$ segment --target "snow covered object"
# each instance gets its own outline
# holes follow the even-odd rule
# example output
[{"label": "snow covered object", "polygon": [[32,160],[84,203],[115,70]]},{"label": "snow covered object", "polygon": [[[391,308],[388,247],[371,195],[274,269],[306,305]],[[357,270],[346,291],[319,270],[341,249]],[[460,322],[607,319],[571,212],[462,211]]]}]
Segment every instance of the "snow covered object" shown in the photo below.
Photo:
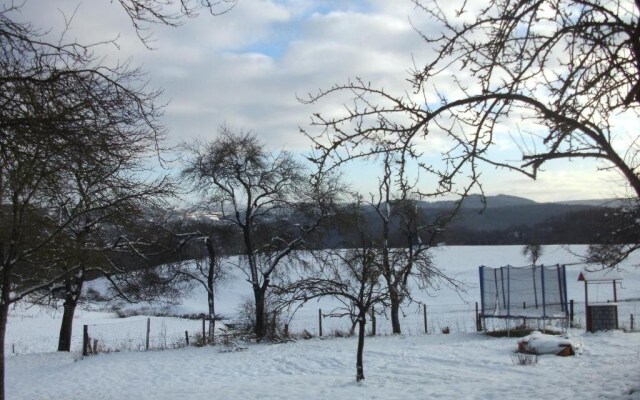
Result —
[{"label": "snow covered object", "polygon": [[571,356],[580,353],[581,344],[575,342],[567,336],[550,335],[542,333],[538,331],[534,331],[529,335],[520,339],[518,342],[518,352],[541,355],[544,354],[552,354],[560,356]]}]

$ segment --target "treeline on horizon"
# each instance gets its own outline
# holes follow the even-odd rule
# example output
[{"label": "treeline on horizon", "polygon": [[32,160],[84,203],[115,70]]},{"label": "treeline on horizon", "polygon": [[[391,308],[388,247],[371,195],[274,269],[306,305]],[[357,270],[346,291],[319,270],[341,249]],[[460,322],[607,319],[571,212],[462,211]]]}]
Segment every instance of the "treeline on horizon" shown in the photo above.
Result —
[{"label": "treeline on horizon", "polygon": [[[485,209],[460,209],[450,223],[440,229],[432,229],[422,234],[421,241],[433,246],[444,245],[515,245],[538,244],[542,245],[565,244],[606,244],[611,242],[610,231],[611,227],[622,226],[629,217],[619,208],[588,206],[572,206],[553,204],[537,204]],[[328,217],[320,227],[305,242],[304,249],[347,248],[356,246],[363,232],[375,240],[376,233],[382,231],[381,221],[373,211],[364,205],[357,220],[347,215],[335,215]],[[212,224],[207,218],[188,217],[180,222],[182,231],[209,231],[218,237],[221,250],[227,255],[241,254],[241,234],[221,221]],[[259,227],[265,237],[295,232],[297,224],[304,223],[303,217],[288,216],[265,221]],[[406,247],[407,242],[398,220],[391,218],[389,243],[391,247]],[[420,214],[425,223],[433,223],[445,210],[432,208],[420,208]],[[184,248],[181,252],[181,257],[194,258],[204,256],[195,249]],[[637,236],[631,235],[625,239],[630,243],[640,240]]]}]

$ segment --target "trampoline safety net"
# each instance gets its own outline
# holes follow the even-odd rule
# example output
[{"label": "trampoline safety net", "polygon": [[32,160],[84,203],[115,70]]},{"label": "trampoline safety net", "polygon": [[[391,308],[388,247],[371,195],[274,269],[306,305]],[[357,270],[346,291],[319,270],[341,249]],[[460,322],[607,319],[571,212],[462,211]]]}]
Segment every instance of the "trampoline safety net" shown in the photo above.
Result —
[{"label": "trampoline safety net", "polygon": [[557,265],[553,266],[538,266],[516,267],[508,266],[497,268],[491,268],[483,266],[479,267],[480,279],[482,315],[487,317],[491,316],[498,317],[536,317],[540,318],[555,317],[565,317],[567,313],[566,271],[564,266]]}]

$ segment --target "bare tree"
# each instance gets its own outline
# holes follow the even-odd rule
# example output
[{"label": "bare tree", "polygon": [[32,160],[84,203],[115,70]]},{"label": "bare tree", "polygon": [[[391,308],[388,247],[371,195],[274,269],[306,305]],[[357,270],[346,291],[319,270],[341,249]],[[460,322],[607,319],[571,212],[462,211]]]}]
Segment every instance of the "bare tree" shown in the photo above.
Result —
[{"label": "bare tree", "polygon": [[[536,1],[494,0],[480,6],[468,1],[455,6],[444,2],[415,0],[416,8],[429,18],[429,30],[420,33],[434,56],[422,66],[415,66],[410,78],[414,92],[398,95],[356,79],[309,96],[305,101],[317,102],[336,93],[350,92],[355,101],[343,115],[331,116],[314,115],[312,125],[321,127],[320,132],[306,132],[317,149],[315,160],[325,169],[332,168],[354,158],[364,158],[384,152],[403,152],[417,158],[416,144],[434,137],[447,137],[450,145],[443,153],[445,167],[436,169],[426,164],[420,165],[425,172],[435,173],[444,192],[459,184],[466,188],[481,184],[479,167],[483,164],[514,170],[535,178],[543,166],[551,161],[576,158],[598,160],[602,169],[616,169],[624,178],[636,197],[640,196],[639,145],[631,123],[619,124],[620,119],[637,122],[640,110],[640,26],[638,17],[640,5],[637,1],[565,0]],[[521,162],[500,158],[492,150],[501,131],[509,131],[523,153]]]},{"label": "bare tree", "polygon": [[[59,340],[58,351],[70,351],[73,319],[76,307],[81,300],[83,284],[88,280],[99,276],[106,277],[115,285],[115,280],[109,278],[114,275],[129,274],[155,266],[150,258],[155,254],[158,240],[142,230],[153,230],[152,223],[146,220],[149,209],[172,194],[172,186],[165,180],[146,182],[132,178],[124,167],[131,159],[125,160],[129,155],[121,154],[123,158],[110,160],[114,163],[108,167],[96,164],[82,165],[82,160],[70,160],[71,169],[67,177],[62,177],[60,189],[51,193],[50,203],[56,216],[51,223],[61,232],[52,240],[64,257],[55,274],[69,272],[60,283],[50,285],[37,293],[37,297],[49,294],[63,299],[63,315]],[[47,281],[51,276],[43,276],[38,278]],[[150,296],[144,296],[144,300],[151,300]],[[65,226],[56,226],[59,222]]]},{"label": "bare tree", "polygon": [[526,245],[522,247],[521,253],[523,256],[528,257],[531,263],[535,267],[537,264],[537,262],[543,253],[543,246],[535,243],[531,243]]},{"label": "bare tree", "polygon": [[[372,194],[370,203],[382,223],[380,233],[371,235],[379,252],[379,260],[383,277],[388,289],[390,318],[394,335],[401,333],[400,315],[402,303],[411,298],[409,281],[412,277],[420,288],[425,289],[443,282],[460,290],[459,284],[454,280],[446,277],[432,262],[429,251],[437,237],[456,212],[454,208],[434,217],[430,223],[419,210],[417,201],[413,198],[416,192],[415,185],[410,184],[405,172],[406,164],[402,158],[398,159],[394,153],[388,152],[381,155],[383,170],[379,183],[377,196]],[[392,247],[392,240],[401,246]]]},{"label": "bare tree", "polygon": [[[162,111],[155,104],[159,92],[147,89],[143,73],[124,64],[110,68],[102,67],[93,55],[93,48],[74,43],[48,43],[28,24],[15,23],[11,16],[19,11],[19,7],[5,7],[0,12],[0,150],[0,218],[4,228],[0,235],[0,350],[3,360],[0,372],[0,398],[4,398],[4,342],[9,305],[34,293],[53,286],[81,270],[84,263],[76,263],[66,250],[75,248],[68,241],[76,223],[80,223],[93,230],[100,222],[91,223],[92,216],[126,202],[131,193],[128,189],[146,185],[138,179],[146,155],[159,151],[164,131],[157,121]],[[67,202],[61,202],[76,175],[83,175],[86,189],[93,191],[105,182],[105,177],[117,177],[126,186],[95,192],[98,197],[84,198],[77,185]],[[94,175],[87,174],[88,170],[101,171]]]},{"label": "bare tree", "polygon": [[158,24],[176,27],[182,24],[184,19],[196,17],[201,10],[208,12],[213,15],[220,15],[226,13],[236,6],[238,0],[127,0],[117,0],[127,14],[138,36],[144,44],[148,47],[150,46],[151,36],[149,32],[149,25]]},{"label": "bare tree", "polygon": [[608,218],[601,228],[602,232],[598,238],[601,243],[590,245],[586,258],[588,262],[598,265],[605,268],[612,268],[629,258],[629,256],[640,249],[640,199],[628,199],[620,208],[610,210],[611,218]]},{"label": "bare tree", "polygon": [[[204,247],[205,252],[195,250],[195,254],[187,254],[183,256],[186,260],[177,262],[172,265],[176,272],[201,285],[207,293],[207,302],[208,312],[207,317],[209,321],[208,336],[204,339],[211,344],[215,344],[215,322],[218,317],[215,312],[215,298],[217,286],[227,277],[228,271],[223,265],[220,244],[224,238],[228,238],[231,232],[225,227],[215,223],[214,226],[202,226],[202,229],[186,233],[182,232],[174,234],[180,239],[178,247],[181,251],[188,247]],[[210,221],[205,225],[211,225]],[[196,225],[203,225],[201,222]]]},{"label": "bare tree", "polygon": [[385,279],[389,296],[390,309],[392,328],[393,334],[400,334],[401,330],[399,314],[402,301],[400,282],[396,273],[397,263],[392,262],[391,233],[391,227],[393,215],[393,181],[392,159],[393,155],[386,152],[383,156],[383,173],[379,181],[377,197],[372,194],[370,203],[381,221],[381,230],[378,244],[381,260],[381,275]]},{"label": "bare tree", "polygon": [[[316,229],[324,213],[323,209],[332,202],[331,197],[318,183],[309,189],[308,178],[304,174],[304,167],[287,152],[272,154],[250,133],[235,134],[228,127],[222,127],[216,140],[208,144],[195,144],[187,147],[190,157],[183,173],[203,195],[202,207],[221,213],[222,220],[240,229],[243,243],[243,262],[239,266],[252,286],[255,304],[255,332],[259,340],[265,336],[265,299],[271,280],[282,261],[303,244],[308,234]],[[274,222],[285,220],[300,207],[309,217],[306,223],[297,224],[292,230],[283,229],[283,225],[274,226]]]},{"label": "bare tree", "polygon": [[534,299],[536,308],[538,308],[538,297],[536,273],[537,262],[543,253],[543,248],[541,244],[531,243],[524,246],[521,251],[522,255],[529,258],[532,266],[533,280]]},{"label": "bare tree", "polygon": [[[516,167],[527,170],[534,178],[542,165],[548,161],[565,158],[594,158],[604,162],[604,167],[615,167],[626,179],[636,196],[640,196],[640,176],[638,172],[638,145],[635,139],[620,148],[615,141],[623,139],[625,131],[614,125],[622,112],[637,120],[640,103],[640,48],[637,43],[640,27],[638,23],[639,4],[628,1],[603,2],[599,0],[577,1],[570,0],[529,2],[491,1],[471,22],[463,21],[464,6],[455,13],[445,11],[436,3],[415,3],[446,30],[440,37],[424,37],[439,50],[436,58],[423,68],[414,72],[414,88],[423,90],[436,79],[442,66],[462,67],[472,75],[473,82],[459,84],[465,95],[459,100],[445,102],[432,111],[435,115],[444,113],[474,133],[468,144],[492,143],[496,127],[506,122],[511,115],[520,115],[531,122],[530,134],[522,144],[524,162]],[[542,139],[535,148],[535,137]]]},{"label": "bare tree", "polygon": [[368,237],[362,234],[360,243],[352,249],[329,249],[310,252],[304,255],[308,258],[297,275],[293,273],[294,279],[276,288],[279,295],[286,296],[289,302],[303,302],[322,297],[332,297],[340,301],[344,305],[332,311],[331,315],[340,316],[349,315],[358,325],[358,337],[356,357],[356,378],[358,382],[364,380],[364,361],[363,356],[364,350],[366,321],[367,315],[377,303],[386,306],[389,298],[387,287],[381,281],[381,270],[378,258],[379,252]]},{"label": "bare tree", "polygon": [[[394,144],[390,151],[402,150],[416,141],[437,132],[446,134],[453,142],[445,154],[449,167],[442,176],[444,185],[466,165],[476,166],[478,162],[514,169],[534,177],[545,162],[563,158],[591,158],[601,160],[620,171],[636,194],[640,196],[640,178],[638,174],[638,143],[632,140],[625,148],[615,148],[615,138],[625,135],[613,126],[620,112],[637,119],[640,102],[640,50],[637,45],[638,25],[638,5],[628,2],[575,1],[571,0],[528,2],[496,0],[479,9],[467,10],[469,3],[464,3],[457,9],[432,2],[415,1],[416,6],[427,14],[439,29],[435,35],[422,34],[427,44],[435,49],[435,57],[422,68],[414,69],[411,80],[416,95],[396,96],[359,79],[310,96],[308,101],[316,101],[337,91],[352,91],[357,101],[344,117],[326,119],[317,115],[312,123],[330,128],[329,135],[311,135],[320,150],[337,149],[357,143],[375,145],[382,136]],[[489,151],[494,142],[497,128],[508,127],[514,116],[527,122],[531,128],[522,143],[523,163],[492,159]],[[456,99],[438,90],[438,83],[446,84],[451,70],[462,70],[470,76],[465,81],[454,78]],[[350,157],[360,157],[388,150],[372,146],[364,146]],[[354,124],[355,133],[341,128],[348,124]],[[329,155],[339,161],[339,156],[334,152]]]}]

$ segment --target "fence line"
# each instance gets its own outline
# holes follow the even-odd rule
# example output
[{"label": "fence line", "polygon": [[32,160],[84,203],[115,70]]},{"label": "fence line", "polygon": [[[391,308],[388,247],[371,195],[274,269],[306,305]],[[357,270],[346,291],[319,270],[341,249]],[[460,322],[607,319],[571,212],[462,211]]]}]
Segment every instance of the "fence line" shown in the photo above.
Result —
[{"label": "fence line", "polygon": [[[427,333],[440,333],[448,328],[450,332],[471,332],[476,330],[476,314],[475,303],[442,304],[434,305],[418,304],[403,308],[400,317],[400,323],[404,334],[425,334],[425,308],[427,316]],[[348,316],[334,317],[330,309],[299,309],[289,324],[289,331],[295,333],[307,332],[312,335],[319,336],[321,326],[324,336],[338,335],[339,336],[348,335],[354,324]],[[389,311],[378,310],[375,316],[375,332],[380,335],[387,335],[392,333]],[[370,314],[367,323],[369,332],[373,330],[372,318]],[[320,319],[317,311],[321,313]]]},{"label": "fence line", "polygon": [[[208,321],[200,319],[189,319],[173,317],[157,317],[135,316],[126,318],[108,320],[104,322],[89,324],[87,328],[88,339],[82,341],[83,329],[76,326],[74,330],[73,348],[87,352],[99,351],[142,351],[183,347],[189,345],[201,345],[208,332]],[[477,328],[475,302],[452,304],[416,304],[404,307],[400,316],[400,322],[403,334],[412,335],[425,335],[425,321],[428,334],[475,332]],[[348,316],[338,317],[330,317],[331,309],[307,306],[299,309],[290,320],[284,316],[279,320],[288,324],[287,331],[293,336],[303,334],[307,336],[343,336],[349,334],[353,324]],[[45,332],[39,331],[7,341],[5,345],[6,355],[39,352],[50,352],[56,350],[58,329]],[[620,330],[640,332],[640,298],[618,301],[618,324]],[[378,309],[375,318],[375,334],[380,335],[390,335],[392,331],[389,313]],[[584,302],[573,300],[573,328],[585,329],[586,323]],[[485,328],[489,330],[505,329],[507,322],[497,319],[492,321],[488,320]],[[542,329],[542,321],[527,320],[528,327]],[[373,328],[371,315],[367,322],[367,331],[372,334]],[[284,330],[277,333],[284,335]],[[229,322],[232,318],[221,322]]]},{"label": "fence line", "polygon": [[[426,307],[427,334],[437,334],[446,331],[451,333],[458,332],[473,332],[478,330],[478,324],[475,303],[454,304],[418,305],[404,308],[400,321],[403,333],[410,334],[425,334],[425,325],[424,308]],[[289,332],[298,333],[305,331],[315,336],[319,335],[321,326],[325,336],[336,335],[341,336],[349,333],[353,325],[352,321],[346,316],[338,318],[329,316],[330,310],[320,310],[322,317],[318,322],[318,309],[300,309],[294,316],[289,326]],[[627,331],[640,331],[640,323],[638,319],[640,315],[640,299],[630,299],[618,301],[618,311],[619,329]],[[586,323],[584,302],[573,300],[573,328],[586,328]],[[388,313],[381,313],[375,317],[376,323],[375,329],[377,334],[386,335],[391,334],[391,322]],[[560,326],[565,322],[561,320],[551,322],[550,319],[521,318],[530,328],[543,329],[545,323]],[[509,323],[513,326],[514,322],[501,321],[496,319],[487,321],[486,330],[498,330],[505,329]],[[372,331],[371,320],[371,315],[368,319],[368,330]]]},{"label": "fence line", "polygon": [[206,343],[208,327],[208,322],[205,318],[199,319],[191,319],[172,317],[136,317],[132,319],[110,321],[109,323],[84,325],[82,351],[84,355],[103,352],[159,350],[185,347],[191,345],[198,345]]}]

